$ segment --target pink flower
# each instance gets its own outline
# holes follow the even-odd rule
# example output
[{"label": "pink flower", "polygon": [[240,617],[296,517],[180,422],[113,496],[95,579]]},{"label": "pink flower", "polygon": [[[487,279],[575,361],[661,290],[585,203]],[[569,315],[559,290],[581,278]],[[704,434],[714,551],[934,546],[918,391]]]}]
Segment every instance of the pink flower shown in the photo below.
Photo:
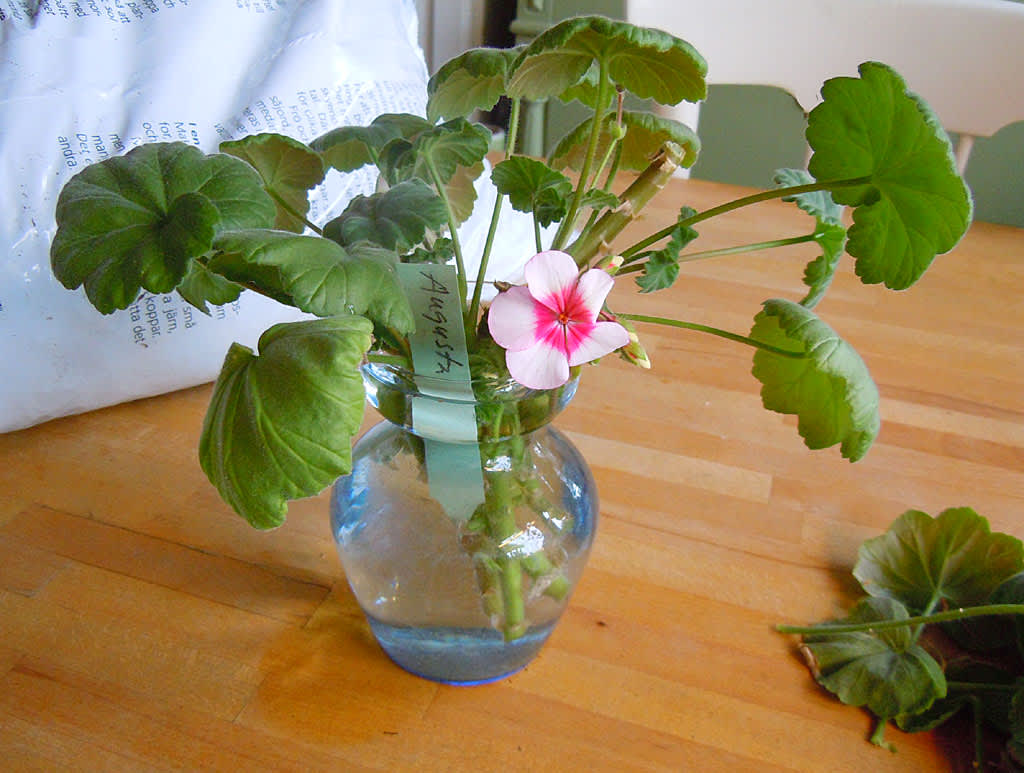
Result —
[{"label": "pink flower", "polygon": [[506,350],[506,363],[513,378],[525,386],[538,389],[554,388],[568,381],[570,368],[599,358],[629,343],[629,334],[621,324],[596,319],[613,284],[613,278],[603,270],[591,269],[580,275],[572,257],[566,253],[552,250],[536,254],[525,266],[526,286],[516,286],[498,295],[492,303],[488,317],[489,330],[493,339]]}]

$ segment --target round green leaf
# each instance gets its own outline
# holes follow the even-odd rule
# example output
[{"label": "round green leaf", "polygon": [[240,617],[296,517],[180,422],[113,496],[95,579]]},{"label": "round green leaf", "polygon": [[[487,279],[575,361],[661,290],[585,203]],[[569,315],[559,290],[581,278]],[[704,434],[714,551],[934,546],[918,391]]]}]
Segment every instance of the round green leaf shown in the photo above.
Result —
[{"label": "round green leaf", "polygon": [[895,599],[916,612],[933,611],[943,599],[953,607],[977,605],[986,601],[997,586],[1024,568],[1024,548],[1020,540],[1008,535],[991,532],[987,520],[968,507],[947,509],[934,518],[921,511],[909,510],[899,517],[885,534],[862,543],[853,573],[868,594]]},{"label": "round green leaf", "polygon": [[684,100],[697,101],[706,97],[706,63],[697,51],[688,43],[663,31],[640,27],[598,16],[585,16],[569,19],[553,26],[532,41],[516,62],[508,86],[509,97],[535,100],[559,96],[582,79],[593,62],[604,62],[611,81],[641,98],[652,98],[663,104],[672,105]]},{"label": "round green leaf", "polygon": [[297,140],[278,134],[265,133],[244,138],[240,140],[221,143],[219,150],[248,162],[258,171],[268,192],[273,196],[277,204],[276,228],[302,233],[307,228],[303,219],[309,210],[309,191],[324,180],[325,172],[324,162],[319,154]]},{"label": "round green leaf", "polygon": [[508,73],[523,47],[506,49],[474,48],[448,61],[429,79],[427,87],[427,115],[431,122],[459,117],[467,117],[476,110],[488,111],[494,108],[500,98],[504,95]]},{"label": "round green leaf", "polygon": [[915,283],[937,255],[953,249],[970,225],[973,207],[969,190],[957,172],[949,140],[934,113],[920,98],[909,92],[900,76],[884,64],[869,62],[859,66],[860,78],[845,77],[828,80],[822,88],[823,102],[810,113],[806,135],[813,152],[808,171],[819,181],[864,179],[863,185],[833,189],[836,202],[855,207],[846,251],[856,258],[856,274],[866,283],[883,283],[891,289],[903,289]]},{"label": "round green leaf", "polygon": [[426,183],[417,178],[399,183],[383,192],[353,198],[342,214],[324,226],[324,236],[344,246],[363,241],[404,252],[411,250],[422,241],[427,230],[437,230],[446,220],[447,213],[443,201]]},{"label": "round green leaf", "polygon": [[288,500],[317,494],[351,468],[351,440],[362,424],[364,391],[359,365],[371,341],[372,324],[367,319],[350,316],[274,325],[260,337],[258,357],[248,347],[232,344],[215,387],[201,433],[199,453],[202,468],[224,500],[252,525],[262,529],[277,527],[285,520]]},{"label": "round green leaf", "polygon": [[276,231],[247,230],[225,233],[214,242],[218,252],[208,265],[209,269],[233,281],[256,287],[272,297],[307,312],[323,317],[342,314],[360,314],[401,333],[411,332],[415,326],[408,301],[398,282],[394,267],[397,258],[394,252],[364,246],[345,249],[328,239]]},{"label": "round green leaf", "polygon": [[[916,644],[907,627],[878,631],[866,631],[854,633],[828,634],[826,624],[821,626],[823,633],[804,637],[804,645],[813,657],[816,680],[848,705],[866,707],[878,717],[885,719],[925,711],[938,699],[946,696],[946,681],[940,666],[921,646]],[[861,600],[842,623],[857,623],[907,619],[908,611],[898,602],[884,598],[867,598]]]},{"label": "round green leaf", "polygon": [[547,226],[562,219],[568,210],[569,198],[572,192],[572,183],[566,176],[552,169],[539,160],[518,156],[504,160],[495,166],[492,172],[492,181],[500,194],[507,195],[513,208],[520,212],[534,213],[540,226]]},{"label": "round green leaf", "polygon": [[375,164],[382,149],[393,140],[413,137],[433,126],[431,122],[419,116],[407,114],[383,114],[375,118],[367,127],[355,126],[338,127],[310,143],[311,148],[320,154],[327,165],[341,172],[350,172],[368,164]]},{"label": "round green leaf", "polygon": [[841,443],[841,455],[852,461],[860,460],[870,447],[880,428],[878,390],[859,354],[809,309],[787,300],[772,299],[765,302],[763,311],[757,315],[751,334],[752,338],[785,350],[805,353],[804,357],[790,357],[758,349],[753,358],[753,375],[762,383],[761,396],[765,409],[798,416],[798,430],[809,448],[818,449]]},{"label": "round green leaf", "polygon": [[69,180],[60,193],[56,208],[57,232],[51,246],[51,262],[55,276],[69,290],[83,285],[90,302],[104,314],[133,304],[141,288],[156,294],[170,292],[184,279],[190,260],[205,255],[216,232],[235,228],[266,227],[274,223],[275,207],[256,171],[246,163],[223,154],[205,155],[194,147],[181,143],[154,143],[140,146],[126,154],[93,164]]}]

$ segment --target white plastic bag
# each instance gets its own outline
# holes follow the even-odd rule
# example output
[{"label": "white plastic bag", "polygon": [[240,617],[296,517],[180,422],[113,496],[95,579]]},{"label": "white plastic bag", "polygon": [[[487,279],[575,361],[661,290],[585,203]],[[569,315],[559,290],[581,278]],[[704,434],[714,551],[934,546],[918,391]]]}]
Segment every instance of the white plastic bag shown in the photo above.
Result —
[{"label": "white plastic bag", "polygon": [[[81,291],[69,292],[53,278],[49,265],[49,245],[55,231],[53,209],[61,187],[77,169],[145,142],[179,139],[212,153],[221,141],[261,131],[277,132],[307,141],[339,125],[366,124],[382,112],[425,112],[427,70],[416,41],[416,11],[412,0],[65,0],[0,0],[0,433],[52,418],[201,383],[213,379],[232,340],[252,347],[269,324],[299,318],[297,311],[250,293],[206,316],[175,295],[142,295],[130,309],[104,317],[93,309]],[[339,213],[354,194],[371,192],[374,178],[367,170],[349,175],[330,174],[312,200],[311,220],[322,223]]]}]

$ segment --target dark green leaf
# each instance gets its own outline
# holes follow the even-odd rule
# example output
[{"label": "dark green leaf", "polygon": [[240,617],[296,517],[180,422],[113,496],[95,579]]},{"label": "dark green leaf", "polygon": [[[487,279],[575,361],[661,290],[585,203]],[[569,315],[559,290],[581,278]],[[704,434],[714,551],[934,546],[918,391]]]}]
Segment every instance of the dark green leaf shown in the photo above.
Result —
[{"label": "dark green leaf", "polygon": [[558,96],[580,81],[594,62],[605,62],[610,80],[641,98],[652,98],[663,104],[676,104],[682,100],[697,101],[706,97],[705,77],[707,68],[702,57],[690,44],[663,31],[643,28],[597,16],[586,16],[569,19],[553,26],[532,41],[519,57],[508,83],[509,96],[535,100]]},{"label": "dark green leaf", "polygon": [[547,226],[555,222],[560,222],[566,215],[572,190],[572,183],[566,176],[552,169],[539,160],[519,156],[508,159],[496,165],[492,172],[492,180],[500,194],[507,195],[513,208],[518,211],[534,213],[541,226]]},{"label": "dark green leaf", "polygon": [[482,161],[488,151],[491,137],[490,132],[484,127],[459,118],[433,127],[418,134],[412,142],[395,141],[388,147],[386,177],[393,182],[410,179],[414,177],[433,182],[435,171],[442,185],[448,183],[460,167],[473,167]]},{"label": "dark green leaf", "polygon": [[327,165],[341,172],[353,171],[367,164],[376,164],[378,155],[391,141],[401,138],[410,139],[434,125],[422,117],[408,114],[383,114],[376,118],[366,127],[350,126],[337,128],[314,140],[310,145],[315,151],[319,152]]},{"label": "dark green leaf", "polygon": [[53,272],[65,287],[73,289],[83,285],[92,304],[104,314],[131,306],[142,287],[155,294],[173,291],[186,275],[190,260],[206,254],[215,233],[236,228],[269,227],[274,221],[275,207],[256,172],[245,162],[222,154],[207,156],[196,148],[182,143],[153,143],[140,146],[125,155],[92,164],[70,180],[61,191],[56,208],[57,231],[50,249]]},{"label": "dark green leaf", "polygon": [[371,341],[371,323],[364,318],[351,316],[275,325],[260,336],[258,357],[246,347],[233,343],[215,386],[202,431],[199,451],[201,466],[224,500],[253,526],[263,529],[279,526],[285,519],[288,500],[317,494],[351,468],[351,441],[361,424],[365,393],[358,366]]},{"label": "dark green leaf", "polygon": [[444,203],[432,189],[421,180],[414,179],[399,183],[383,192],[367,196],[356,196],[341,215],[325,225],[324,236],[344,246],[360,241],[367,241],[400,252],[407,252],[422,241],[427,230],[437,230],[446,221],[447,215]]},{"label": "dark green leaf", "polygon": [[256,286],[268,294],[302,310],[323,317],[344,314],[364,314],[376,322],[406,334],[415,328],[408,301],[399,284],[394,269],[395,253],[360,244],[343,248],[331,240],[276,231],[231,231],[218,238],[214,246],[220,251],[209,263],[209,269],[237,282]]},{"label": "dark green leaf", "polygon": [[306,226],[303,219],[309,211],[309,191],[323,181],[325,173],[324,163],[320,155],[299,141],[279,134],[258,134],[234,141],[221,143],[219,150],[248,162],[259,172],[265,187],[277,203],[277,215],[275,228],[302,233]]},{"label": "dark green leaf", "polygon": [[757,315],[751,334],[754,339],[790,351],[805,352],[805,358],[794,358],[761,350],[755,352],[753,374],[762,384],[761,395],[765,409],[798,416],[798,430],[809,448],[818,449],[841,443],[841,454],[852,461],[858,460],[867,452],[880,428],[878,391],[860,355],[809,309],[787,300],[773,299],[765,302],[763,311]]},{"label": "dark green leaf", "polygon": [[446,263],[454,258],[454,242],[449,238],[444,237],[436,239],[430,246],[419,247],[402,257],[402,263],[432,263],[441,264]]},{"label": "dark green leaf", "polygon": [[[1007,579],[997,587],[990,598],[989,603],[996,604],[1024,604],[1024,572],[1020,572]],[[1015,616],[1012,622],[1015,633],[1017,647],[1021,655],[1024,656],[1024,616]]]},{"label": "dark green leaf", "polygon": [[179,295],[192,305],[209,315],[207,304],[222,305],[236,300],[241,293],[242,287],[235,283],[210,271],[202,264],[196,261],[191,261],[185,276],[177,288]]},{"label": "dark green leaf", "polygon": [[948,138],[931,109],[917,96],[908,92],[900,76],[883,64],[868,62],[859,67],[860,78],[837,78],[827,81],[822,88],[823,101],[809,116],[807,139],[814,152],[808,169],[817,181],[866,178],[864,185],[834,189],[835,202],[855,207],[846,251],[856,258],[856,273],[866,283],[882,283],[895,290],[911,286],[929,266],[936,255],[952,250],[969,226],[972,213],[971,194],[957,172]]},{"label": "dark green leaf", "polygon": [[[946,695],[946,682],[940,665],[919,645],[915,643],[908,627],[879,631],[866,631],[854,633],[828,634],[826,624],[821,626],[822,633],[804,637],[804,645],[813,657],[816,680],[848,705],[866,707],[881,719],[919,713],[928,709],[934,701]],[[859,623],[907,619],[908,612],[899,602],[883,598],[864,598],[856,605],[848,618],[837,623]]]},{"label": "dark green leaf", "polygon": [[894,522],[886,533],[862,543],[853,573],[868,594],[898,600],[916,612],[932,612],[940,601],[945,600],[954,608],[982,604],[1002,582],[1024,568],[1024,547],[1019,539],[1003,534],[990,532],[988,521],[968,507],[947,509],[934,518],[920,511],[908,510]]},{"label": "dark green leaf", "polygon": [[522,47],[506,49],[482,48],[471,49],[445,63],[430,79],[427,86],[427,115],[431,122],[446,118],[467,117],[476,110],[488,111],[494,108],[500,97],[504,95],[507,77],[513,63],[520,54]]},{"label": "dark green leaf", "polygon": [[670,287],[676,280],[679,273],[679,254],[687,245],[698,237],[697,231],[691,227],[679,224],[683,221],[687,220],[697,213],[693,208],[682,207],[676,227],[671,236],[668,243],[663,249],[653,252],[644,263],[642,275],[636,280],[642,292],[650,292]]},{"label": "dark green leaf", "polygon": [[[674,142],[684,150],[680,166],[689,167],[696,161],[701,143],[693,130],[679,122],[650,113],[625,111],[622,115],[622,124],[627,131],[620,144],[621,152],[620,169],[638,171],[648,168],[652,159],[667,142]],[[581,123],[560,141],[551,155],[551,166],[557,169],[569,167],[577,171],[581,169],[584,162],[591,124],[589,120]],[[612,139],[612,132],[616,121],[615,114],[610,114],[604,121],[597,152],[598,157],[603,157]]]}]

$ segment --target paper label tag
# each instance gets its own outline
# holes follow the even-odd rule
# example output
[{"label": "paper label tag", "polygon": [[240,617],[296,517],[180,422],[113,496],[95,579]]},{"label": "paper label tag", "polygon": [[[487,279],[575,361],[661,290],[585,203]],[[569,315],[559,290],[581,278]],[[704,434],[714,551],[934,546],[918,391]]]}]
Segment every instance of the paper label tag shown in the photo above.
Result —
[{"label": "paper label tag", "polygon": [[468,356],[455,266],[432,264],[399,264],[396,268],[399,280],[410,302],[417,327],[409,339],[415,374],[426,377],[417,383],[422,393],[438,399],[414,398],[412,405],[413,429],[424,437],[427,473],[432,496],[440,502],[451,518],[465,521],[484,500],[484,488],[477,436],[477,426]]}]

